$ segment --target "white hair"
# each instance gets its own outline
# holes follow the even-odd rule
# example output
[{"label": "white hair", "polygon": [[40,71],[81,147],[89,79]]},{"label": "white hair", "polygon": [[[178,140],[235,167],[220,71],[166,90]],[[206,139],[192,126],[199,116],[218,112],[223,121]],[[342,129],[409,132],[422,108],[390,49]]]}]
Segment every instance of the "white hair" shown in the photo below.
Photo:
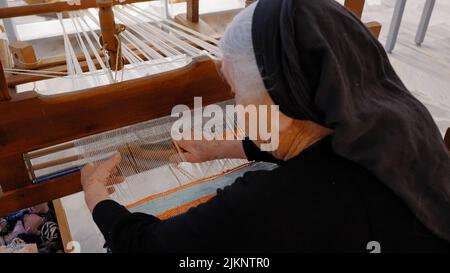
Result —
[{"label": "white hair", "polygon": [[223,54],[223,59],[227,66],[228,76],[230,83],[238,97],[255,102],[263,96],[264,92],[267,92],[258,69],[253,48],[252,35],[252,21],[254,12],[257,2],[255,2],[236,15],[232,21],[228,26],[220,43],[220,47]]}]

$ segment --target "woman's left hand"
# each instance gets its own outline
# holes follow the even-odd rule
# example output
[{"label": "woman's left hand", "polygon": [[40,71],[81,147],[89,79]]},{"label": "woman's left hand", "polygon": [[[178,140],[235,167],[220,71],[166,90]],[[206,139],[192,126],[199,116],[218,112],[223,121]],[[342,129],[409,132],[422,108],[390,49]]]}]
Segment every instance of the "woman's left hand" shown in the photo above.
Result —
[{"label": "woman's left hand", "polygon": [[121,159],[120,154],[116,154],[110,159],[95,163],[90,163],[85,166],[81,171],[81,182],[83,190],[85,193],[85,200],[88,207],[91,212],[99,202],[109,199],[109,195],[113,190],[112,185],[115,184],[120,183],[124,181],[124,177],[117,177],[111,176],[114,169],[119,163]]}]

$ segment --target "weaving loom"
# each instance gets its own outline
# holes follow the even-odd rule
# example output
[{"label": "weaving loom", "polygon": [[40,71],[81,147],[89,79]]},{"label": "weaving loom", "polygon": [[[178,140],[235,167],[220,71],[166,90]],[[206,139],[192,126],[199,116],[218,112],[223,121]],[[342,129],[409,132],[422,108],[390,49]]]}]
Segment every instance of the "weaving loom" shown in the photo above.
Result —
[{"label": "weaving loom", "polygon": [[[202,97],[204,105],[226,101],[232,98],[229,87],[218,73],[216,63],[222,57],[217,46],[219,36],[210,33],[199,15],[198,0],[187,0],[187,14],[177,16],[175,21],[168,18],[160,11],[140,5],[143,0],[132,0],[117,2],[110,0],[87,0],[76,6],[61,2],[0,9],[0,19],[55,12],[63,33],[65,56],[49,60],[36,58],[34,49],[23,43],[10,47],[16,66],[7,68],[0,65],[0,110],[3,114],[0,124],[0,173],[2,192],[0,199],[0,215],[39,203],[63,197],[81,191],[79,171],[84,164],[105,158],[117,151],[122,154],[122,162],[118,169],[118,174],[127,176],[126,182],[115,186],[113,197],[131,209],[143,208],[150,203],[160,210],[151,212],[166,217],[186,209],[186,204],[194,205],[211,197],[214,190],[234,181],[229,178],[253,168],[274,168],[270,166],[253,165],[243,160],[224,160],[199,164],[175,164],[170,160],[179,153],[168,135],[171,122],[169,115],[173,106],[183,104],[192,107],[194,97]],[[188,188],[199,190],[180,201],[164,206],[161,197],[175,196]],[[355,14],[360,16],[365,1],[345,1]],[[154,172],[158,173],[158,183],[148,183],[149,189],[135,188],[154,176]],[[232,119],[225,121],[229,129],[238,131]],[[376,36],[379,32],[379,25],[368,25]],[[13,87],[18,93],[9,93]]]},{"label": "weaving loom", "polygon": [[[14,43],[11,48],[17,68],[5,68],[6,72],[15,73],[8,79],[9,87],[15,86],[19,91],[32,89],[44,94],[52,94],[83,89],[138,78],[148,74],[153,74],[176,69],[187,65],[194,58],[201,56],[208,56],[214,59],[219,59],[220,55],[217,45],[217,40],[192,30],[184,26],[162,17],[159,11],[151,7],[144,9],[137,5],[130,5],[112,6],[113,1],[98,1],[98,4],[105,6],[98,9],[75,10],[67,12],[68,18],[64,19],[62,13],[56,13],[63,34],[65,53],[65,66],[50,66],[51,62],[37,59],[32,47],[26,45],[22,42]],[[70,39],[69,30],[73,33],[74,39]],[[41,78],[51,78],[47,80],[34,81]],[[76,47],[82,54],[76,54]],[[23,84],[31,80],[31,84]],[[25,75],[36,77],[23,77]]]},{"label": "weaving loom", "polygon": [[[29,172],[23,162],[28,152],[48,147],[102,132],[154,119],[169,114],[173,106],[179,104],[192,105],[194,96],[201,96],[206,104],[225,100],[231,98],[228,87],[217,73],[216,66],[210,58],[218,58],[217,41],[173,22],[162,18],[156,13],[145,12],[146,21],[137,21],[139,17],[126,12],[144,13],[136,7],[122,6],[123,11],[114,10],[128,26],[124,27],[114,22],[112,1],[107,1],[105,11],[99,11],[99,17],[95,16],[97,11],[79,9],[95,6],[95,1],[88,1],[79,6],[72,6],[62,3],[37,5],[46,9],[36,11],[49,13],[48,7],[60,6],[70,9],[75,8],[64,22],[61,13],[58,17],[64,32],[68,22],[82,31],[74,35],[83,55],[88,71],[83,70],[66,32],[64,36],[66,52],[66,72],[48,73],[49,70],[16,68],[8,70],[16,75],[27,73],[29,77],[24,79],[30,80],[37,75],[41,77],[53,76],[50,79],[33,82],[33,90],[10,95],[3,71],[2,72],[2,100],[0,108],[4,113],[15,113],[3,121],[1,140],[1,171],[3,195],[0,200],[1,214],[37,203],[54,199],[80,190],[78,172],[65,170],[67,175],[51,173],[43,180],[35,179],[33,170]],[[35,91],[51,90],[51,86],[70,93],[45,96]],[[14,15],[14,12],[3,12],[1,17]],[[36,9],[26,10],[30,15],[35,13]],[[153,38],[151,42],[144,39],[146,35]],[[45,167],[45,163],[37,168],[38,172]],[[94,31],[96,22],[100,31]],[[16,62],[21,56],[15,56]],[[120,113],[112,109],[121,109]]]},{"label": "weaving loom", "polygon": [[[171,133],[173,123],[177,118],[168,116],[86,137],[48,148],[39,150],[24,154],[24,158],[29,172],[30,178],[33,183],[40,183],[75,172],[79,171],[81,167],[88,163],[106,159],[118,152],[123,156],[121,162],[117,167],[114,175],[126,177],[125,182],[118,184],[112,185],[115,189],[112,198],[126,206],[131,206],[136,203],[142,203],[149,193],[160,194],[152,189],[156,187],[167,189],[182,187],[188,184],[204,182],[216,178],[232,171],[250,165],[246,160],[234,159],[226,159],[193,164],[182,162],[182,156],[179,152],[179,148],[172,142]],[[239,128],[231,117],[224,119],[223,130],[216,130],[216,134],[223,134],[224,130],[233,131]],[[156,181],[152,181],[152,172],[158,173],[161,177]],[[237,138],[243,138],[242,129],[235,133]],[[201,124],[197,125],[193,124],[193,128],[200,128]],[[150,187],[150,191],[145,189]]]}]

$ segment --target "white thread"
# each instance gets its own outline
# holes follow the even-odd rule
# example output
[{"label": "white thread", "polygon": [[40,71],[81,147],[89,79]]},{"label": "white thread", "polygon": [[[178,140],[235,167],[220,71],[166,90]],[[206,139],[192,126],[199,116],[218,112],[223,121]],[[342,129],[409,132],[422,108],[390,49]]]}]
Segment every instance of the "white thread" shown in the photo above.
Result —
[{"label": "white thread", "polygon": [[[76,15],[76,20],[79,25],[86,40],[90,48],[97,60],[101,68],[107,76],[109,80],[110,83],[114,82],[113,78],[112,78],[110,70],[107,68],[103,61],[103,60],[98,53],[98,49],[101,47],[96,34],[91,28],[84,18],[84,17],[81,12],[77,12]],[[96,48],[92,42],[84,27],[83,28],[83,24],[87,27],[94,38],[98,42],[99,48]],[[81,25],[80,18],[83,23]]]},{"label": "white thread", "polygon": [[56,13],[62,28],[65,43],[66,51],[66,58],[68,69],[70,75],[78,74],[82,74],[82,70],[78,61],[78,59],[71,44],[70,40],[67,34],[64,24],[61,13]]}]

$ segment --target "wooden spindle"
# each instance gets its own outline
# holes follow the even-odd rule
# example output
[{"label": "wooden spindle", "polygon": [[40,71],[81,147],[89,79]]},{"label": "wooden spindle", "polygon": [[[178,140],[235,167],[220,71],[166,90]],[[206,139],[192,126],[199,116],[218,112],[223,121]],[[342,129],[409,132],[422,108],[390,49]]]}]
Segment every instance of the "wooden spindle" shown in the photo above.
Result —
[{"label": "wooden spindle", "polygon": [[8,87],[5,74],[3,68],[3,66],[0,59],[0,102],[3,101],[9,101],[11,98]]},{"label": "wooden spindle", "polygon": [[188,21],[195,23],[199,22],[199,0],[187,0],[187,17]]},{"label": "wooden spindle", "polygon": [[120,32],[124,30],[124,25],[115,25],[114,14],[112,9],[113,5],[113,0],[97,0],[97,5],[99,9],[99,17],[101,32],[101,43],[104,49],[108,52],[110,68],[113,70],[119,70],[123,68],[123,59],[121,55],[120,45],[120,41],[117,36]]}]

